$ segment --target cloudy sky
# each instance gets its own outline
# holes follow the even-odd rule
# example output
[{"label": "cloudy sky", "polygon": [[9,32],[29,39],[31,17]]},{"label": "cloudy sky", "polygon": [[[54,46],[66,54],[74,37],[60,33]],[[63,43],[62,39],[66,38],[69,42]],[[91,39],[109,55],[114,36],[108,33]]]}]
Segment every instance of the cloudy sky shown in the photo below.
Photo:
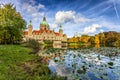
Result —
[{"label": "cloudy sky", "polygon": [[120,32],[120,0],[0,0],[0,4],[12,3],[13,4],[16,6],[18,12],[20,12],[23,17],[26,21],[28,24],[31,19],[33,24],[34,29],[39,29],[39,28],[40,23],[45,15],[46,17],[51,29],[53,29],[58,32],[59,26],[61,24],[64,31],[64,33],[66,33],[68,37],[72,37],[75,33],[82,34],[87,34],[92,35],[96,34],[100,32],[107,31],[116,31]]}]

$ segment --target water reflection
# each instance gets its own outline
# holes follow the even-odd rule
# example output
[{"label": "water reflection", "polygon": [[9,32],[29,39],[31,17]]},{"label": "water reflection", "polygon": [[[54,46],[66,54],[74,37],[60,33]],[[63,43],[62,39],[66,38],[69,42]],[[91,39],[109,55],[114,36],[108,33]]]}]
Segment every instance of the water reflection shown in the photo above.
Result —
[{"label": "water reflection", "polygon": [[[92,46],[88,44],[85,44],[81,45],[68,45],[67,48],[69,49],[73,49],[84,48],[88,48],[92,47]],[[101,46],[98,44],[97,44],[93,47],[97,47],[97,48]]]},{"label": "water reflection", "polygon": [[100,48],[100,44],[98,43],[96,44],[95,45],[96,48]]},{"label": "water reflection", "polygon": [[67,49],[67,47],[63,46],[65,47],[60,48],[56,47],[58,48],[55,48],[51,46],[41,46],[39,51],[38,54],[38,55],[43,57],[46,62],[50,61],[49,60],[54,58],[56,62],[62,60],[63,60],[63,56],[61,55],[64,55],[66,53]]},{"label": "water reflection", "polygon": [[[40,52],[42,52],[42,56],[45,56],[45,60],[47,60],[49,64],[50,69],[54,72],[61,76],[67,76],[68,80],[70,79],[73,80],[91,80],[119,80],[120,78],[120,54],[120,50],[116,48],[100,48],[97,44],[96,48],[91,48],[87,49],[86,47],[85,49],[79,48],[77,50],[76,46],[72,47],[76,49],[71,49],[71,47],[66,48],[68,47],[66,47],[58,49],[49,47],[46,47],[42,48]],[[52,63],[52,67],[50,67],[51,63],[51,59],[53,64]],[[117,54],[112,54],[115,53]]]}]

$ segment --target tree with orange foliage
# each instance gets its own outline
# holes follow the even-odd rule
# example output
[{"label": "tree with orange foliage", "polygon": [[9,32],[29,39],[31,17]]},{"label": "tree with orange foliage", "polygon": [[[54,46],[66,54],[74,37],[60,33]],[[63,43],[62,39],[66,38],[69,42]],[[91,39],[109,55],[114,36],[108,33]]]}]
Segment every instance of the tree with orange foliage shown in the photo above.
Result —
[{"label": "tree with orange foliage", "polygon": [[90,36],[86,35],[82,35],[79,40],[81,41],[79,42],[88,43],[89,42]]},{"label": "tree with orange foliage", "polygon": [[99,36],[99,38],[101,46],[104,46],[105,48],[105,41],[106,41],[104,33],[100,33]]}]

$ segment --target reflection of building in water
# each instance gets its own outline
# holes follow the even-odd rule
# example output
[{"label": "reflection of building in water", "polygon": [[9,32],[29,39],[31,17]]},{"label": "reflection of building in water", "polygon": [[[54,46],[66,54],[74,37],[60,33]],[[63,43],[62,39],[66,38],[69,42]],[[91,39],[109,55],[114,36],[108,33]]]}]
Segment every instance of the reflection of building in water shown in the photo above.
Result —
[{"label": "reflection of building in water", "polygon": [[63,42],[67,42],[67,38],[66,34],[64,34],[61,25],[59,31],[60,32],[55,32],[54,30],[50,30],[50,27],[46,20],[46,17],[44,17],[42,22],[40,24],[40,30],[33,30],[32,22],[31,20],[28,26],[28,31],[24,31],[24,35],[25,35],[24,39],[26,40],[30,39],[34,39],[40,42],[44,42],[45,40],[48,41],[48,40],[51,41],[58,41],[60,45],[62,41]]},{"label": "reflection of building in water", "polygon": [[38,54],[38,56],[41,56],[46,59],[47,56],[49,59],[53,59],[56,58],[57,55],[62,61],[64,57],[64,56],[67,51],[67,48],[63,47],[60,48],[62,49],[56,49],[43,46],[42,47],[39,51]]},{"label": "reflection of building in water", "polygon": [[95,44],[96,49],[97,48],[100,48],[100,44]]},{"label": "reflection of building in water", "polygon": [[61,48],[62,47],[61,44],[62,46],[61,42],[62,41],[54,41],[53,44],[53,48]]}]

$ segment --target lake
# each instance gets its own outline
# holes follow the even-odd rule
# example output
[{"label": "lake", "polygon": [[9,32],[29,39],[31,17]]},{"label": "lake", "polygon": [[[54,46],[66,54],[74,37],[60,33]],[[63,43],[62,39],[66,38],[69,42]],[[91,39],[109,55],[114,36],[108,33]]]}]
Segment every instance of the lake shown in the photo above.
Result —
[{"label": "lake", "polygon": [[[58,73],[56,75],[65,76],[69,79],[67,80],[120,80],[120,50],[116,48],[112,47],[102,47],[100,48],[83,48],[85,49],[77,48],[64,48],[58,49],[50,48],[46,48],[39,52],[42,52],[42,56],[48,56],[50,59],[48,67],[52,70],[51,71]],[[50,67],[51,65],[54,69],[52,69]]]}]

